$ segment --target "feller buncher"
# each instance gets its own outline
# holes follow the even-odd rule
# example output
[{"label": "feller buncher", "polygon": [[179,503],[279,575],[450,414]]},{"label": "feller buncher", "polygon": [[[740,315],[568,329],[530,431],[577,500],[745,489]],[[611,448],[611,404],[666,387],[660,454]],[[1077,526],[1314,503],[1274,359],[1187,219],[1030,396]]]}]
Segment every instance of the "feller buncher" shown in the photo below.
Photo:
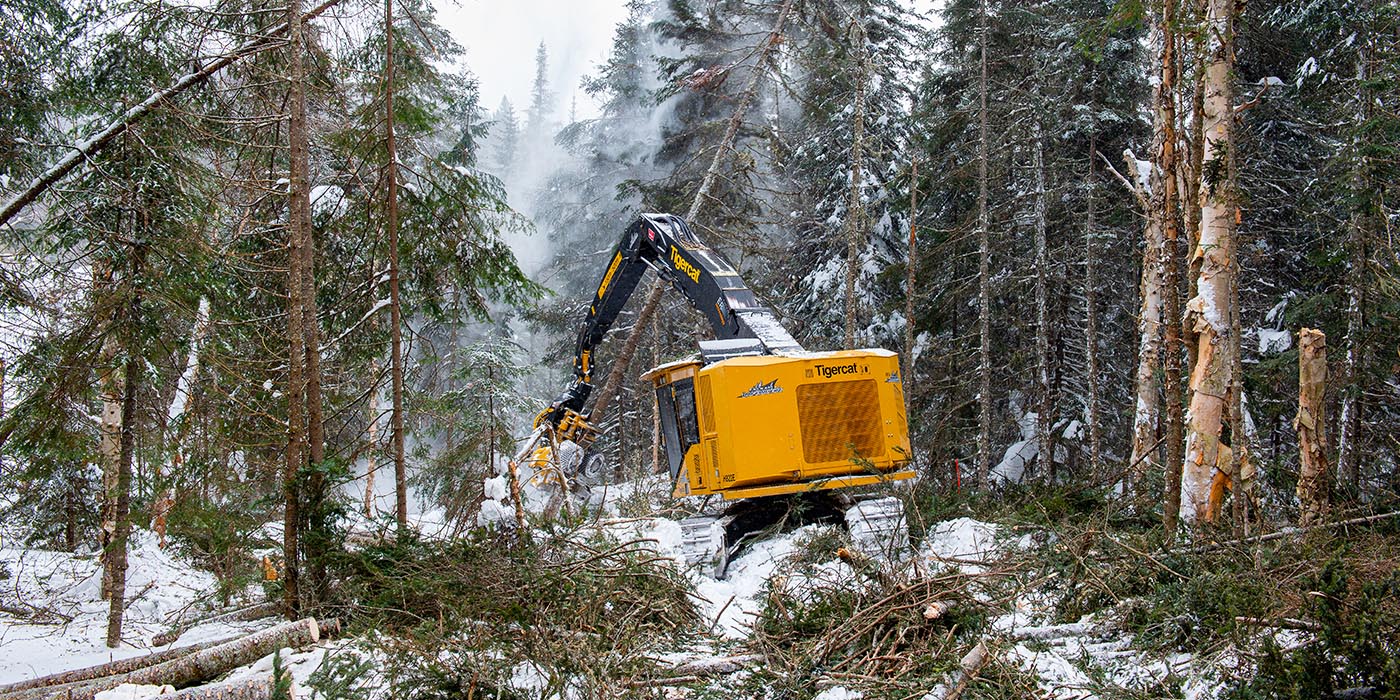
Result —
[{"label": "feller buncher", "polygon": [[[807,352],[780,324],[771,310],[763,306],[729,263],[700,241],[682,218],[667,214],[643,214],[627,228],[605,271],[577,336],[574,383],[535,419],[535,431],[518,456],[573,490],[600,471],[601,460],[583,457],[598,434],[584,408],[593,388],[594,352],[649,268],[685,298],[708,319],[715,339],[699,341],[700,356],[659,366],[641,375],[655,387],[665,453],[675,497],[720,495],[725,501],[769,499],[804,492],[840,493],[858,505],[846,512],[851,533],[887,542],[904,538],[901,502],[889,497],[861,502],[849,496],[879,484],[913,478],[902,379],[897,354],[883,349]],[[711,564],[719,576],[728,562],[736,517],[731,513],[682,521],[688,561]]]}]

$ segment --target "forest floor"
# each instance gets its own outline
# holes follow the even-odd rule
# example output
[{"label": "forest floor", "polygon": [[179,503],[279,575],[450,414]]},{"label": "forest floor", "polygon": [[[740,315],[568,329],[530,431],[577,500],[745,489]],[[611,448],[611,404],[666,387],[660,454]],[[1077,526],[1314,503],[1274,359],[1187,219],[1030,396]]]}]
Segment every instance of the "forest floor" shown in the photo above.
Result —
[{"label": "forest floor", "polygon": [[[589,600],[563,601],[559,609],[500,622],[483,609],[477,622],[497,629],[519,625],[516,637],[467,635],[470,624],[409,648],[394,640],[422,634],[422,626],[388,625],[366,618],[341,637],[283,654],[280,662],[306,697],[398,697],[386,677],[406,674],[397,660],[406,647],[434,660],[429,677],[470,674],[471,687],[494,685],[480,696],[531,698],[622,696],[681,698],[782,697],[846,700],[861,698],[1043,697],[1064,700],[1084,698],[1222,697],[1253,673],[1259,648],[1295,649],[1309,641],[1314,623],[1238,625],[1242,612],[1280,620],[1305,604],[1271,591],[1283,582],[1260,580],[1258,552],[1253,572],[1210,574],[1239,552],[1199,560],[1149,553],[1143,540],[1108,534],[1094,525],[1060,529],[1009,516],[999,523],[944,510],[926,523],[915,510],[912,548],[891,560],[850,555],[848,535],[839,526],[816,524],[768,533],[750,542],[719,579],[683,567],[679,523],[665,518],[615,516],[578,524],[565,533],[538,533],[555,545],[535,551],[543,561],[521,566],[563,569],[561,580],[664,579],[693,606],[693,615],[661,635],[646,625],[606,628],[598,620],[630,616],[627,596],[662,597],[671,593],[617,589],[622,602],[586,619]],[[0,613],[0,685],[155,651],[151,638],[180,624],[259,601],[262,587],[248,584],[222,601],[217,577],[157,545],[153,534],[139,530],[130,552],[126,644],[112,651],[103,644],[108,606],[98,596],[101,573],[95,557],[11,546],[0,548],[4,613]],[[180,634],[176,646],[236,636],[276,624],[268,620],[197,624]],[[639,639],[565,651],[544,641],[586,636],[635,634]],[[273,666],[272,655],[223,675],[220,683],[267,673]],[[453,665],[440,662],[444,654],[477,644],[487,638]],[[537,636],[534,627],[565,626],[562,636]],[[1372,554],[1386,557],[1394,537],[1382,537]],[[559,605],[543,590],[529,605]],[[153,688],[100,697],[149,697]]]}]

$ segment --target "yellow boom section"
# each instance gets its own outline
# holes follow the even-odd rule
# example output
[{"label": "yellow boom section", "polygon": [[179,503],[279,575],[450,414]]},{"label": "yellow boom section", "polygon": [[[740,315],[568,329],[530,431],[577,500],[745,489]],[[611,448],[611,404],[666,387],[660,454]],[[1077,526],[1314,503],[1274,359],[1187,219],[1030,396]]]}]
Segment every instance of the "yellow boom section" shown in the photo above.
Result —
[{"label": "yellow boom section", "polygon": [[681,379],[693,378],[698,442],[684,446],[683,468],[675,483],[676,496],[714,494],[733,499],[806,490],[853,487],[914,476],[907,467],[910,451],[904,396],[897,355],[886,350],[853,350],[799,356],[742,356],[703,366],[698,362],[675,363],[652,370],[643,377],[661,388]]}]

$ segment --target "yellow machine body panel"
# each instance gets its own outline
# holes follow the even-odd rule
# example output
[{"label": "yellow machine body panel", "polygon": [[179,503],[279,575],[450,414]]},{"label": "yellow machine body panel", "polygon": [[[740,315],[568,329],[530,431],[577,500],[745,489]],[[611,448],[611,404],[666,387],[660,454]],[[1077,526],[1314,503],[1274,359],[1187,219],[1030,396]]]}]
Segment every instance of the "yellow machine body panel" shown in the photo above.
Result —
[{"label": "yellow machine body panel", "polygon": [[705,366],[695,360],[657,367],[642,377],[654,383],[661,407],[676,496],[717,494],[733,499],[814,489],[844,488],[912,477],[908,466],[910,451],[905,402],[897,354],[879,349],[815,353],[798,357],[765,355],[732,357]]}]

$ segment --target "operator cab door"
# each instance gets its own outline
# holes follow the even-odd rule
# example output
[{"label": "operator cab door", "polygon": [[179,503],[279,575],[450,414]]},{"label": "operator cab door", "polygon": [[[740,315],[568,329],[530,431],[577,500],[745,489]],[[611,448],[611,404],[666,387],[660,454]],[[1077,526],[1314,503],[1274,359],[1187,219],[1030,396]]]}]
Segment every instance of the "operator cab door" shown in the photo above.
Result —
[{"label": "operator cab door", "polygon": [[[685,466],[684,459],[691,446],[699,443],[699,432],[693,378],[686,378],[656,387],[657,399],[660,410],[662,432],[672,483],[676,482]],[[691,465],[687,479],[693,488],[705,488],[704,470],[698,462]]]}]

